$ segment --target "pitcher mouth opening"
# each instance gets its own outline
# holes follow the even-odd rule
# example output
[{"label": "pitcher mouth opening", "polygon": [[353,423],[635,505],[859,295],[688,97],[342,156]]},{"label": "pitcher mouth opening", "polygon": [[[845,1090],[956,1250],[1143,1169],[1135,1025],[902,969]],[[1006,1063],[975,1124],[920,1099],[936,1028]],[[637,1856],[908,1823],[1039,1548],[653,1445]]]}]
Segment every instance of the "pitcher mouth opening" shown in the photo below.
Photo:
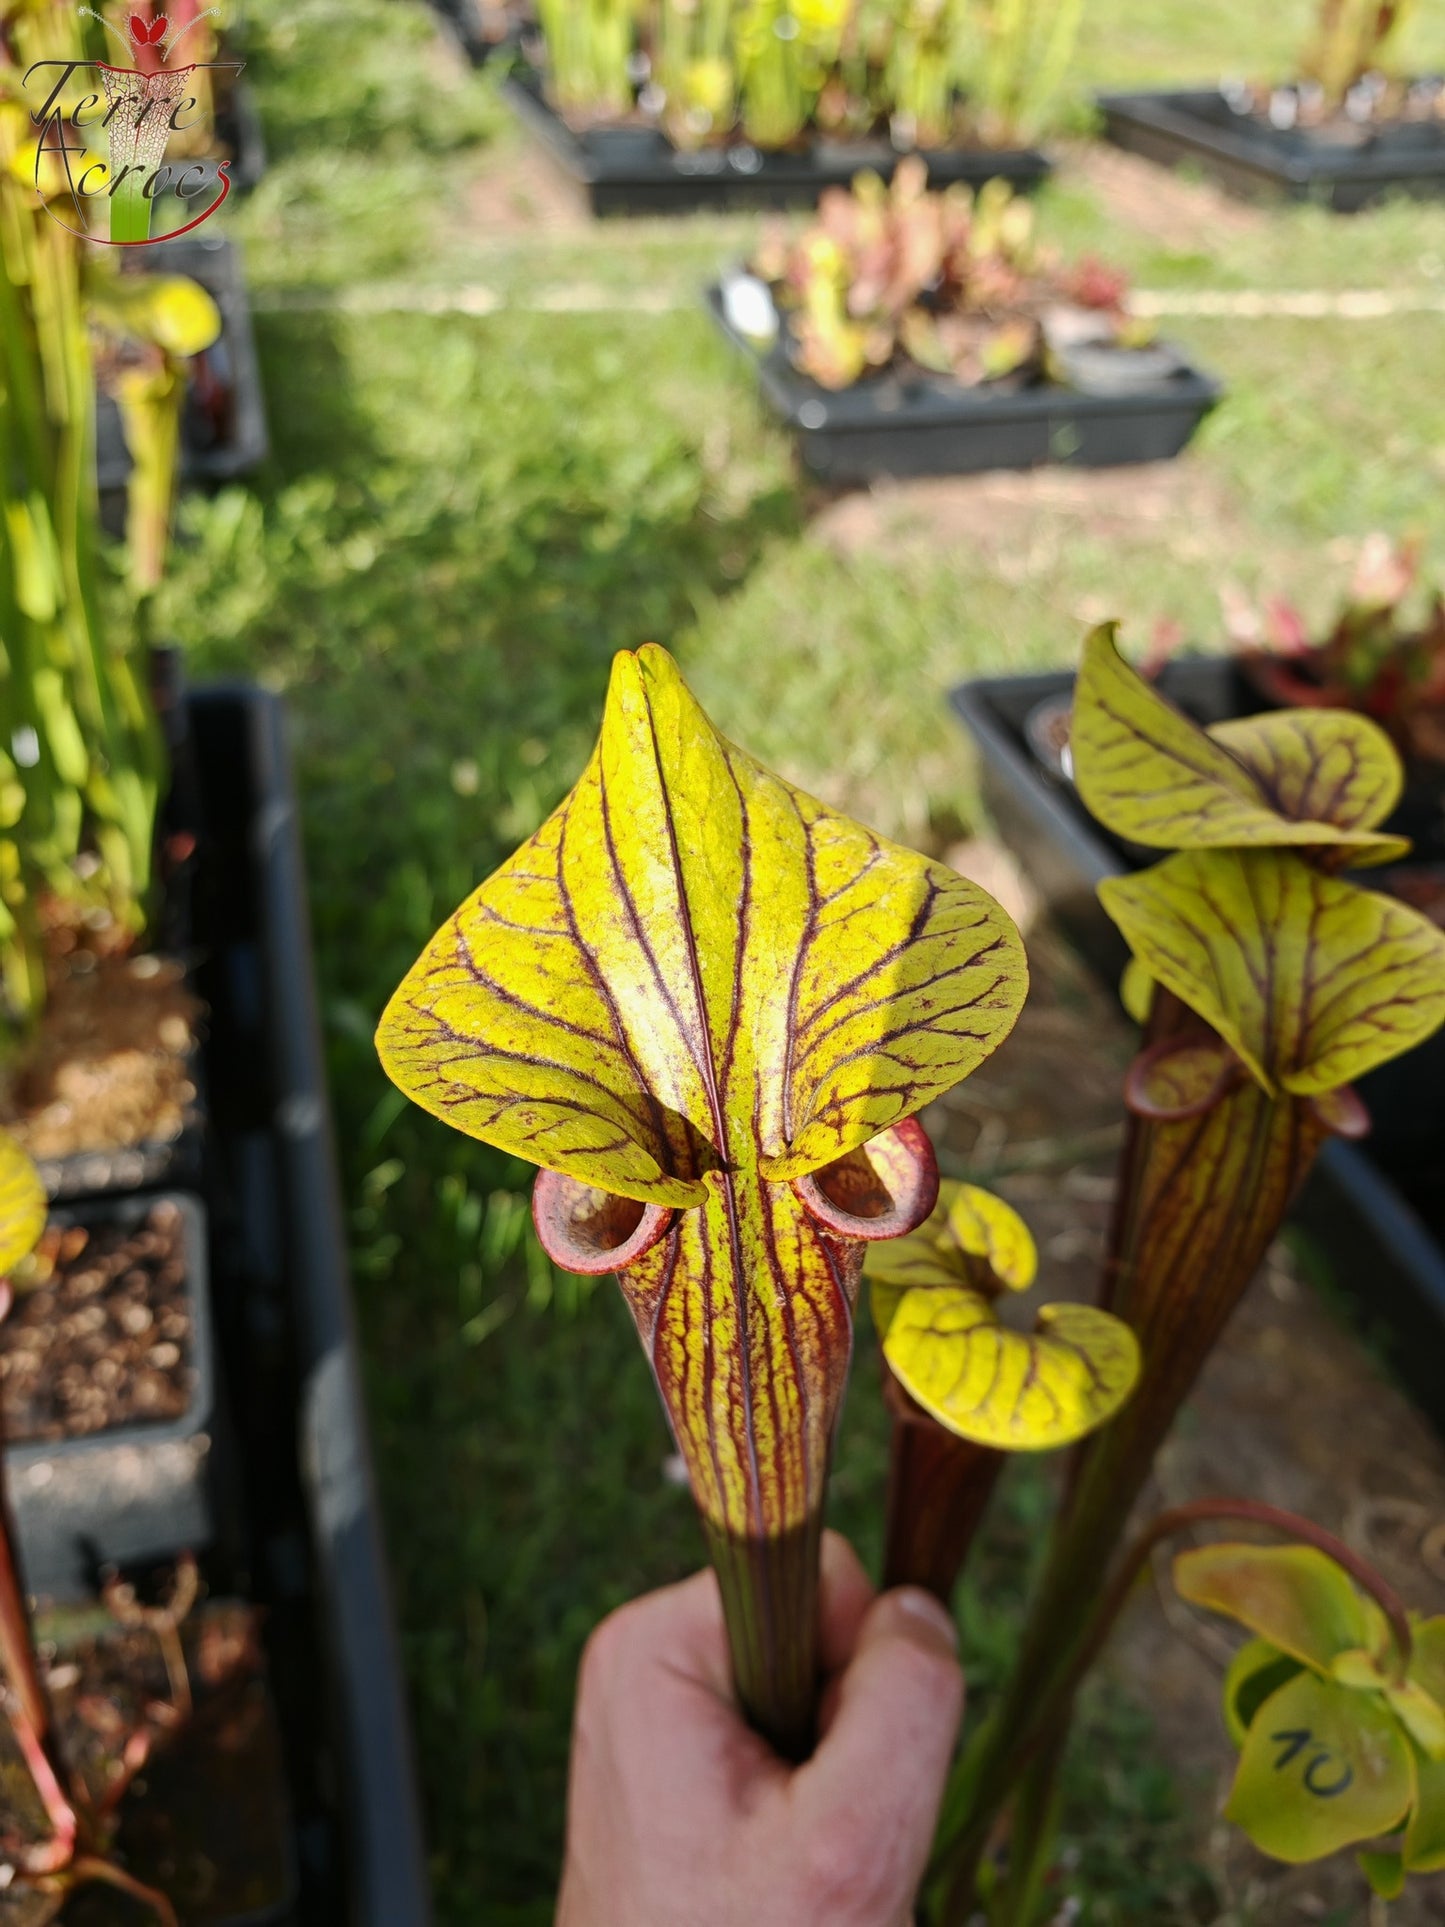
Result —
[{"label": "pitcher mouth opening", "polygon": [[794,1190],[812,1218],[835,1235],[869,1242],[896,1238],[914,1230],[928,1218],[938,1201],[939,1175],[933,1147],[917,1119],[909,1118],[830,1164],[795,1181]]},{"label": "pitcher mouth opening", "polygon": [[675,1214],[671,1209],[626,1198],[544,1169],[539,1172],[533,1188],[533,1219],[540,1242],[550,1258],[565,1270],[590,1275],[610,1273],[630,1265],[666,1233]]}]

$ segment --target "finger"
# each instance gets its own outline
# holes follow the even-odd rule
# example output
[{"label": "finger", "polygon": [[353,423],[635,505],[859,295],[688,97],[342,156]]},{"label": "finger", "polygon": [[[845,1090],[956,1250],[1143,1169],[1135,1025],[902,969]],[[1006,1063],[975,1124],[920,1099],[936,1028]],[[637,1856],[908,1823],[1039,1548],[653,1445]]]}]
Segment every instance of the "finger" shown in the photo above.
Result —
[{"label": "finger", "polygon": [[664,1663],[670,1676],[700,1686],[730,1705],[733,1700],[731,1664],[720,1591],[714,1572],[709,1567],[687,1579],[634,1600],[611,1615],[594,1637],[610,1647],[610,1669],[614,1677],[627,1680]]},{"label": "finger", "polygon": [[826,1676],[840,1670],[853,1655],[862,1621],[874,1597],[874,1588],[849,1542],[836,1532],[828,1531],[823,1536],[820,1603],[819,1654],[821,1669]]},{"label": "finger", "polygon": [[902,1588],[877,1598],[863,1619],[852,1660],[839,1682],[835,1717],[816,1754],[794,1777],[800,1813],[859,1892],[877,1895],[880,1918],[915,1889],[925,1867],[962,1712],[964,1691],[952,1618],[934,1597],[916,1588]]}]

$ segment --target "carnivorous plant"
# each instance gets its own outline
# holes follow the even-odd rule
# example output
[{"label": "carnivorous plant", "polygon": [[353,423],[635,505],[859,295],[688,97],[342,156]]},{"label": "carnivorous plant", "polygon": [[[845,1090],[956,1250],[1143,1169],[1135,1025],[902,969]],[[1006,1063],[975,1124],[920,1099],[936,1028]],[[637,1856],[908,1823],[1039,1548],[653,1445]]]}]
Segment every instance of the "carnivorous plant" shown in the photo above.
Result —
[{"label": "carnivorous plant", "polygon": [[780,235],[765,242],[753,265],[788,315],[791,350],[796,366],[826,388],[839,389],[906,361],[969,385],[1068,374],[1053,352],[1056,341],[1094,337],[1118,346],[1140,345],[1147,336],[1127,313],[1127,282],[1091,261],[1067,267],[1036,243],[1032,205],[998,180],[976,192],[959,185],[939,194],[928,190],[926,162],[914,154],[901,160],[888,187],[874,172],[859,173],[849,190],[831,189],[821,197],[816,221],[795,239]]},{"label": "carnivorous plant", "polygon": [[1401,795],[1400,763],[1386,735],[1364,717],[1324,709],[1265,715],[1200,730],[1123,662],[1107,627],[1089,637],[1076,689],[1072,739],[1078,793],[1097,819],[1118,837],[1173,853],[1154,868],[1104,882],[1099,893],[1134,954],[1130,997],[1147,1035],[1125,1085],[1129,1119],[1101,1305],[1133,1329],[1143,1364],[1135,1393],[1080,1452],[1007,1690],[966,1753],[944,1814],[934,1898],[945,1923],[962,1921],[973,1904],[994,1822],[1031,1771],[1043,1773],[1062,1736],[1093,1633],[1078,1608],[1105,1584],[1125,1522],[1180,1407],[1267,1249],[1320,1146],[1332,1135],[1360,1136],[1369,1122],[1351,1080],[1424,1040],[1445,1020],[1445,934],[1411,909],[1338,874],[1398,858],[1409,846],[1381,828]]},{"label": "carnivorous plant", "polygon": [[616,656],[599,743],[577,786],[543,827],[442,926],[392,997],[377,1031],[381,1062],[403,1092],[454,1127],[538,1164],[533,1216],[544,1248],[564,1269],[618,1274],[688,1471],[722,1589],[740,1699],[755,1723],[785,1754],[802,1754],[813,1736],[816,1583],[825,1481],[852,1345],[853,1311],[866,1247],[921,1226],[938,1199],[937,1167],[915,1112],[974,1069],[1009,1033],[1026,993],[1024,952],[1009,918],[981,889],[941,866],[887,842],[772,775],[715,730],[666,652],[651,645]]},{"label": "carnivorous plant", "polygon": [[945,1183],[935,1211],[919,1229],[890,1243],[871,1246],[865,1259],[874,1323],[882,1345],[893,1428],[884,1584],[923,1584],[946,1602],[1009,1452],[1043,1452],[1071,1445],[1112,1417],[1128,1397],[1139,1375],[1139,1352],[1132,1333],[1117,1317],[1092,1306],[1068,1303],[1041,1307],[1032,1333],[1004,1320],[1009,1297],[1027,1292],[1036,1277],[1037,1252],[1026,1224],[1005,1201],[969,1184]]}]

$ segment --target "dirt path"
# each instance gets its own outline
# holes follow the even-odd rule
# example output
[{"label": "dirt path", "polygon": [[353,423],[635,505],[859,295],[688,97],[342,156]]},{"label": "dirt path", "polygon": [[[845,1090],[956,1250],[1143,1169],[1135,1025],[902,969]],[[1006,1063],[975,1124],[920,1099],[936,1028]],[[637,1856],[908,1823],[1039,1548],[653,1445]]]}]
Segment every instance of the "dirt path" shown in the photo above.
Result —
[{"label": "dirt path", "polygon": [[[1282,1242],[1248,1293],[1157,1466],[1150,1511],[1191,1498],[1244,1495],[1295,1510],[1342,1534],[1423,1614],[1445,1612],[1445,1446],[1316,1291],[1304,1283]],[[1040,1299],[1092,1297],[1109,1218],[1114,1148],[1121,1134],[1119,1084],[1136,1036],[1115,1005],[1046,926],[1027,929],[1034,988],[1017,1031],[997,1055],[929,1115],[944,1166],[994,1184],[1028,1218],[1041,1253]],[[1290,1869],[1265,1859],[1218,1817],[1236,1762],[1218,1713],[1222,1672],[1236,1641],[1222,1622],[1194,1613],[1174,1597],[1161,1560],[1152,1597],[1143,1593],[1123,1622],[1107,1663],[1134,1699],[1152,1712],[1160,1745],[1192,1817],[1197,1853],[1227,1903],[1216,1927],[1364,1922],[1370,1918],[1368,1891],[1349,1854],[1316,1868]],[[1005,854],[986,842],[950,856],[1029,921],[1028,893]],[[1425,1927],[1445,1921],[1445,1877],[1417,1881],[1389,1913],[1391,1927]]]}]

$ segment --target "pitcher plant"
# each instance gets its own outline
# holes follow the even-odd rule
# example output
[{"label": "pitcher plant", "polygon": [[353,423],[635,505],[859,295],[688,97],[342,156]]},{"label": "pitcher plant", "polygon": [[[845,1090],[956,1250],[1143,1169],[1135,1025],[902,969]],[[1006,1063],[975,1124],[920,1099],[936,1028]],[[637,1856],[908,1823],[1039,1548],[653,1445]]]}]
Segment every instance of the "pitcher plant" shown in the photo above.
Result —
[{"label": "pitcher plant", "polygon": [[1339,711],[1286,711],[1200,729],[1125,664],[1107,627],[1086,641],[1071,729],[1079,797],[1113,835],[1173,854],[1154,868],[1102,883],[1099,895],[1133,952],[1127,995],[1147,1034],[1126,1082],[1128,1121],[1101,1305],[1132,1328],[1143,1364],[1133,1398],[1080,1452],[1007,1690],[965,1755],[946,1806],[938,1859],[943,1920],[967,1918],[993,1827],[1031,1761],[1065,1730],[1082,1659],[1094,1635],[1078,1604],[1097,1595],[1155,1456],[1324,1141],[1369,1129],[1353,1080],[1426,1039],[1445,1019],[1445,934],[1409,907],[1337,874],[1398,859],[1409,845],[1381,828],[1401,796],[1402,766],[1387,736],[1366,718]]},{"label": "pitcher plant", "polygon": [[1023,947],[1007,915],[979,888],[940,865],[893,845],[773,776],[716,731],[660,647],[616,657],[599,743],[576,788],[544,826],[445,923],[394,994],[377,1033],[382,1063],[403,1092],[454,1127],[540,1165],[533,1210],[542,1245],[562,1268],[618,1274],[685,1462],[722,1589],[740,1702],[785,1755],[807,1751],[814,1721],[818,1557],[828,1463],[851,1355],[854,1307],[866,1247],[922,1225],[939,1195],[934,1155],[914,1114],[977,1066],[1009,1034],[1027,991]]}]

